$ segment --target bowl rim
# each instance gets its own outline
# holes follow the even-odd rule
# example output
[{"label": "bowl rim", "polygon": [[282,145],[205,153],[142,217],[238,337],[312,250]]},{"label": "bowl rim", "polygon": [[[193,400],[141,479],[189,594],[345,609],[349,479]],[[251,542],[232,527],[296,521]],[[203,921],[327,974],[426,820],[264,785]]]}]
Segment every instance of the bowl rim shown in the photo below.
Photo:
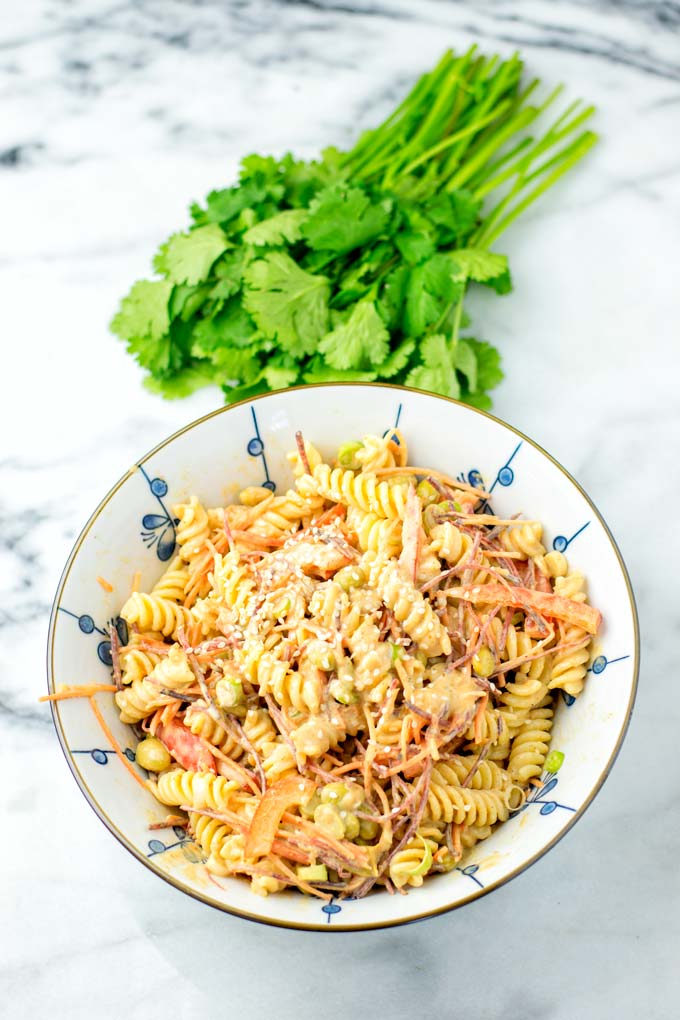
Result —
[{"label": "bowl rim", "polygon": [[90,807],[119,843],[153,873],[178,890],[207,905],[234,916],[273,927],[305,931],[344,932],[375,930],[394,927],[441,915],[462,907],[505,885],[526,871],[559,843],[585,813],[606,781],[617,758],[629,728],[638,688],[640,656],[638,612],[629,574],[621,553],[609,527],[592,500],[579,483],[554,457],[532,438],[499,417],[450,397],[396,384],[376,382],[337,382],[301,385],[257,395],[220,407],[193,420],[167,437],[138,459],[118,480],[105,495],[82,528],[72,548],[60,577],[51,608],[47,640],[47,685],[49,694],[54,692],[54,642],[59,603],[76,557],[93,526],[113,497],[138,468],[177,438],[212,418],[237,408],[279,395],[314,389],[372,388],[415,394],[461,407],[501,425],[532,446],[555,466],[581,494],[602,526],[617,559],[627,590],[633,624],[634,646],[632,684],[623,722],[611,755],[585,800],[558,834],[528,859],[508,874],[458,900],[424,911],[408,914],[397,919],[356,924],[311,924],[270,918],[231,906],[188,886],[180,879],[167,873],[139,850],[113,822],[77,768],[66,739],[59,709],[59,702],[50,702],[52,718],[61,748],[73,777]]}]

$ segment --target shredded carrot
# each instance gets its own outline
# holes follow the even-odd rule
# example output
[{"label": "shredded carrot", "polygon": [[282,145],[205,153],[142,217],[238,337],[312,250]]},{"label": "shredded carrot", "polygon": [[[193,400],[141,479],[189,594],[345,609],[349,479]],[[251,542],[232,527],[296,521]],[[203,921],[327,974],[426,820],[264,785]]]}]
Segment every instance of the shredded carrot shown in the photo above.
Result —
[{"label": "shredded carrot", "polygon": [[459,823],[454,823],[451,830],[452,838],[452,843],[454,850],[454,854],[458,859],[462,854],[462,846],[461,841],[462,833],[465,827],[465,823],[457,824]]},{"label": "shredded carrot", "polygon": [[479,702],[474,719],[474,739],[475,743],[480,744],[482,737],[482,723],[486,707],[488,703],[489,697],[488,693],[485,693]]},{"label": "shredded carrot", "polygon": [[[456,480],[445,474],[430,468],[425,468],[409,465],[408,469],[408,473],[418,476],[430,476],[437,479],[452,488],[472,493],[481,499],[491,497],[490,493],[462,481]],[[378,477],[387,477],[391,475],[404,475],[404,467],[397,467],[393,468],[381,468],[371,472]]]},{"label": "shredded carrot", "polygon": [[91,684],[78,687],[63,685],[59,691],[39,698],[39,702],[53,702],[75,698],[88,697],[96,693],[103,692],[116,692],[117,689],[115,685],[101,684]]},{"label": "shredded carrot", "polygon": [[89,699],[93,712],[102,730],[110,742],[118,758],[135,780],[146,790],[149,790],[146,782],[141,778],[125,755],[114,737],[93,697],[90,695]]},{"label": "shredded carrot", "polygon": [[537,778],[533,778],[530,780],[530,784],[536,787],[541,788],[545,785],[542,781]]},{"label": "shredded carrot", "polygon": [[104,578],[98,575],[96,578],[96,580],[105,591],[109,592],[113,592],[114,588],[110,582]]},{"label": "shredded carrot", "polygon": [[141,571],[137,570],[133,576],[131,585],[130,594],[132,594],[139,591],[140,586],[141,582]]}]

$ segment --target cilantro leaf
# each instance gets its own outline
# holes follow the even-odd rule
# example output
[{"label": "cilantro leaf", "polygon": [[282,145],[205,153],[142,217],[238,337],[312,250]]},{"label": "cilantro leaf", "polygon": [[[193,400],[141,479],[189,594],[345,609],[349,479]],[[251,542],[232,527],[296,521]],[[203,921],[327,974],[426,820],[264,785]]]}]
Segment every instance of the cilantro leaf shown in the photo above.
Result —
[{"label": "cilantro leaf", "polygon": [[435,244],[432,238],[424,232],[404,231],[399,233],[395,237],[395,243],[400,252],[408,263],[414,265],[422,261],[435,253]]},{"label": "cilantro leaf", "polygon": [[490,252],[480,248],[470,248],[466,249],[459,249],[452,253],[452,257],[454,265],[454,276],[457,281],[469,279],[479,282],[486,282],[497,278],[508,272],[508,262],[506,256]]},{"label": "cilantro leaf", "polygon": [[425,203],[424,210],[425,214],[431,222],[442,228],[442,242],[450,243],[468,235],[476,225],[482,205],[482,201],[475,198],[471,192],[465,189],[459,189],[452,192],[441,192],[431,198]]},{"label": "cilantro leaf", "polygon": [[341,253],[357,248],[378,237],[386,228],[392,208],[391,199],[385,198],[374,204],[361,187],[349,187],[344,184],[336,184],[322,190],[310,204],[308,217],[302,227],[302,233],[312,249],[325,250]]},{"label": "cilantro leaf", "polygon": [[262,366],[258,357],[246,349],[236,349],[224,344],[220,349],[214,352],[213,364],[219,375],[223,381],[237,382],[244,385],[250,385],[262,377]]},{"label": "cilantro leaf", "polygon": [[191,354],[196,357],[216,359],[223,344],[239,348],[250,347],[257,332],[255,324],[242,305],[238,298],[232,298],[218,315],[200,320],[194,324],[191,343]]},{"label": "cilantro leaf", "polygon": [[220,228],[214,224],[209,224],[185,233],[173,234],[160,249],[153,261],[154,269],[175,284],[196,284],[206,279],[214,262],[231,245]]},{"label": "cilantro leaf", "polygon": [[328,300],[331,285],[325,276],[308,274],[292,258],[281,252],[272,252],[252,262],[245,273],[244,305],[266,337],[277,340],[284,350],[296,357],[301,357],[312,353],[321,337],[326,333],[328,321]]},{"label": "cilantro leaf", "polygon": [[225,398],[225,402],[228,404],[252,398],[268,391],[269,387],[264,379],[259,379],[256,383],[233,386],[223,383],[222,388]]},{"label": "cilantro leaf", "polygon": [[477,364],[477,391],[492,389],[500,383],[504,377],[501,365],[501,358],[497,349],[489,343],[471,338],[465,338],[464,343],[471,348],[475,356]]},{"label": "cilantro leaf", "polygon": [[300,227],[307,215],[306,209],[292,209],[283,211],[256,224],[244,233],[243,242],[256,246],[278,246],[286,242],[293,243],[301,239]]},{"label": "cilantro leaf", "polygon": [[167,399],[179,399],[189,396],[198,389],[215,383],[214,372],[211,367],[200,363],[193,366],[186,367],[170,378],[158,378],[154,376],[148,376],[144,381],[144,385],[151,393],[159,395]]},{"label": "cilantro leaf", "polygon": [[148,338],[158,341],[169,329],[169,314],[168,307],[173,285],[167,281],[158,281],[140,280],[133,285],[128,295],[122,301],[119,309],[109,326],[114,334],[125,340]]},{"label": "cilantro leaf", "polygon": [[303,374],[303,382],[308,383],[347,382],[367,382],[376,381],[378,371],[342,370],[336,369],[324,364],[322,358],[315,357]]},{"label": "cilantro leaf", "polygon": [[386,277],[380,292],[378,307],[382,318],[390,329],[396,329],[402,314],[402,309],[406,295],[406,289],[409,278],[409,269],[403,264],[391,271]]},{"label": "cilantro leaf", "polygon": [[442,335],[433,335],[428,337],[421,343],[420,352],[423,364],[412,369],[406,377],[406,384],[417,388],[435,392],[455,398],[460,397],[460,388],[456,373],[452,350],[446,338]]},{"label": "cilantro leaf", "polygon": [[318,346],[319,351],[325,355],[326,362],[331,366],[338,369],[367,369],[382,362],[387,355],[389,344],[389,334],[373,302],[364,300],[356,304],[347,320],[337,326],[322,339]]},{"label": "cilantro leaf", "polygon": [[416,346],[414,340],[406,340],[390,353],[386,360],[376,367],[376,372],[380,378],[391,378],[403,370],[406,366],[410,357]]},{"label": "cilantro leaf", "polygon": [[406,305],[404,313],[404,330],[406,335],[418,337],[424,333],[427,329],[440,321],[447,311],[463,295],[463,285],[454,279],[454,268],[451,258],[447,255],[439,253],[411,271],[406,290]]},{"label": "cilantro leaf", "polygon": [[455,361],[455,368],[465,377],[467,389],[473,393],[477,390],[478,380],[477,358],[473,348],[467,340],[461,339],[460,338],[456,346]]}]

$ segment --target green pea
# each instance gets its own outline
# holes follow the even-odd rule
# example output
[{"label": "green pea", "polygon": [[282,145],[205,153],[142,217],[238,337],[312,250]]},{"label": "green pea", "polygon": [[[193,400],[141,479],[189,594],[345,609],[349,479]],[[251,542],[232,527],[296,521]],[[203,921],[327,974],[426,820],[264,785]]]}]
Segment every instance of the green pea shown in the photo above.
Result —
[{"label": "green pea", "polygon": [[345,828],[338,809],[329,803],[322,803],[314,810],[314,822],[324,831],[334,838],[341,839],[344,837]]},{"label": "green pea", "polygon": [[359,587],[365,584],[367,579],[365,571],[360,566],[352,565],[339,569],[334,576],[334,579],[344,591],[348,591],[353,588]]},{"label": "green pea", "polygon": [[352,812],[341,812],[341,816],[344,826],[345,839],[354,840],[360,833],[360,820]]},{"label": "green pea", "polygon": [[297,866],[296,871],[298,877],[309,882],[326,882],[328,879],[327,867],[323,864],[317,864],[306,866]]},{"label": "green pea", "polygon": [[341,782],[334,782],[326,785],[321,792],[321,801],[325,804],[330,804],[339,810],[350,811],[355,810],[361,804],[364,794],[362,788],[356,784],[348,784]]},{"label": "green pea", "polygon": [[169,752],[161,741],[154,737],[147,737],[138,744],[136,750],[135,755],[137,763],[147,771],[160,772],[170,767],[171,759]]},{"label": "green pea", "polygon": [[427,506],[438,501],[439,495],[434,487],[430,482],[425,479],[418,484],[416,492],[422,502],[423,506]]},{"label": "green pea", "polygon": [[360,698],[352,683],[351,679],[336,677],[329,683],[329,692],[332,698],[340,704],[345,705],[356,704]]},{"label": "green pea", "polygon": [[495,669],[495,659],[493,654],[488,646],[482,645],[472,659],[472,666],[477,675],[481,677],[487,678],[492,675]]},{"label": "green pea", "polygon": [[360,828],[359,835],[362,840],[371,841],[378,835],[380,828],[379,824],[373,820],[365,819],[360,819]]},{"label": "green pea", "polygon": [[307,646],[306,651],[306,655],[309,661],[316,667],[325,671],[330,671],[336,668],[336,657],[332,648],[328,643],[321,640],[311,640]]},{"label": "green pea", "polygon": [[363,448],[362,442],[349,442],[342,445],[338,450],[337,459],[339,466],[346,469],[355,470],[359,470],[361,466],[360,462],[356,458],[357,452]]},{"label": "green pea", "polygon": [[551,773],[557,773],[560,769],[564,761],[565,756],[563,752],[556,750],[552,750],[548,755],[545,762],[545,770]]}]

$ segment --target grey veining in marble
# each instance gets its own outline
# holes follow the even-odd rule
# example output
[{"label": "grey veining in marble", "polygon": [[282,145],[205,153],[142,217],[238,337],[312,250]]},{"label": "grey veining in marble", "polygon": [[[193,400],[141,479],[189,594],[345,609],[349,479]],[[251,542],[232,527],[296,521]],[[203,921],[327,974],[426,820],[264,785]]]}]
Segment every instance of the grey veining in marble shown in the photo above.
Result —
[{"label": "grey veining in marble", "polygon": [[[680,901],[678,776],[680,600],[677,595],[680,428],[678,325],[680,318],[680,6],[673,2],[557,0],[357,0],[280,2],[145,0],[31,0],[7,7],[0,28],[0,287],[3,335],[0,468],[0,746],[3,764],[0,1001],[8,1018],[174,1017],[311,1018],[320,1015],[463,1016],[472,1020],[590,1020],[676,1017],[680,995]],[[630,569],[642,619],[643,651],[638,704],[619,761],[593,806],[566,839],[524,876],[459,912],[403,929],[326,937],[272,930],[223,916],[167,887],[124,853],[85,804],[63,760],[45,707],[35,701],[44,688],[44,644],[52,595],[74,537],[99,499],[138,456],[183,423],[218,405],[220,393],[208,389],[183,402],[165,403],[142,389],[140,372],[106,328],[119,296],[147,269],[156,243],[184,224],[189,201],[231,181],[240,155],[254,151],[311,155],[327,144],[344,145],[381,117],[445,47],[465,48],[474,40],[490,51],[522,50],[529,72],[596,103],[600,146],[501,239],[511,258],[516,290],[503,300],[476,295],[474,322],[505,354],[506,380],[496,392],[495,411],[552,451],[588,490],[611,526]]]}]

